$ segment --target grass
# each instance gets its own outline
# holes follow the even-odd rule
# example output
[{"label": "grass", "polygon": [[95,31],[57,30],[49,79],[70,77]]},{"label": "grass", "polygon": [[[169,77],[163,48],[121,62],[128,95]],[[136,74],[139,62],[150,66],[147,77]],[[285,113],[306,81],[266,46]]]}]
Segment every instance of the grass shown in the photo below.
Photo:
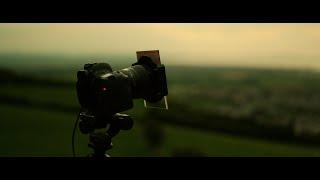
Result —
[{"label": "grass", "polygon": [[184,148],[197,149],[205,154],[209,156],[320,156],[320,148],[314,147],[309,147],[298,145],[275,142],[268,141],[257,139],[240,137],[223,134],[212,132],[205,132],[168,126],[166,130],[167,133],[167,137],[170,137],[166,145],[168,154],[168,149],[177,148]]},{"label": "grass", "polygon": [[59,103],[64,105],[73,106],[77,106],[78,101],[77,98],[75,90],[67,88],[58,87],[52,88],[53,87],[33,86],[19,85],[15,84],[15,85],[10,84],[5,86],[1,86],[0,90],[0,94],[3,95],[13,97],[22,97],[27,99],[27,100],[39,102],[46,102]]},{"label": "grass", "polygon": [[[1,146],[0,151],[0,156],[71,156],[71,136],[75,115],[25,108],[20,108],[4,105],[0,105],[2,116],[0,124],[2,128],[1,132],[0,141]],[[239,137],[211,132],[204,132],[196,130],[177,127],[175,126],[164,125],[165,131],[165,141],[160,152],[160,156],[171,156],[175,149],[195,149],[203,153],[207,156],[320,156],[320,148],[312,147],[307,147],[289,144],[271,142],[263,140]],[[122,131],[119,135],[114,138],[114,148],[109,152],[111,156],[155,156],[146,145],[142,132],[141,124],[137,123],[131,131]],[[84,157],[89,151],[86,145],[87,141],[87,137],[78,133],[76,146],[77,154]]]}]

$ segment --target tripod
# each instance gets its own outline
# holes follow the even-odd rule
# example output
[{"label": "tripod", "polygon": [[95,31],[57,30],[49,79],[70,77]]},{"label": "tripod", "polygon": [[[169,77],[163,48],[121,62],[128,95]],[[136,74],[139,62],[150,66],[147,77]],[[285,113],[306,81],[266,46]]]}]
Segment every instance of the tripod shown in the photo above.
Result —
[{"label": "tripod", "polygon": [[[88,147],[93,148],[93,153],[88,155],[89,157],[98,158],[102,158],[111,157],[105,152],[110,149],[111,149],[113,145],[112,142],[112,138],[118,134],[122,130],[130,130],[133,126],[133,121],[129,115],[117,113],[113,115],[103,118],[98,118],[92,115],[87,112],[81,112],[79,116],[80,119],[79,126],[80,131],[84,134],[89,134],[89,140]],[[102,128],[107,128],[107,131],[98,131]]]}]

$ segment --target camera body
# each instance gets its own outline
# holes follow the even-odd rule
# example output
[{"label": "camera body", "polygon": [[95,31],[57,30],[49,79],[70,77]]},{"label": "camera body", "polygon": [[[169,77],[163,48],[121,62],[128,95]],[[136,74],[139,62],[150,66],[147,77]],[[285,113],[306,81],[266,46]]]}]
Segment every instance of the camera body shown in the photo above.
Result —
[{"label": "camera body", "polygon": [[[76,126],[79,119],[79,129],[84,134],[89,134],[89,142],[88,146],[94,150],[92,157],[108,157],[104,152],[112,147],[111,139],[121,131],[119,130],[130,130],[133,126],[133,121],[129,115],[118,113],[133,108],[133,99],[143,99],[147,102],[153,103],[159,101],[168,94],[165,69],[164,65],[160,64],[160,59],[154,59],[154,52],[158,58],[160,53],[156,51],[143,52],[148,54],[141,56],[141,52],[137,52],[138,56],[138,61],[127,68],[115,71],[113,71],[110,65],[106,63],[97,63],[85,64],[83,69],[77,72],[77,82],[76,87],[78,99],[81,108],[77,119]],[[100,131],[101,128],[106,128],[106,131]],[[75,132],[73,130],[73,138]]]},{"label": "camera body", "polygon": [[143,99],[149,102],[156,102],[160,100],[168,94],[165,70],[164,65],[156,65],[148,56],[142,56],[139,60],[130,67],[121,70],[113,71],[110,65],[106,63],[101,63],[85,64],[83,70],[78,71],[77,76],[77,94],[80,105],[98,119],[111,116],[115,114],[133,108],[133,99]]}]

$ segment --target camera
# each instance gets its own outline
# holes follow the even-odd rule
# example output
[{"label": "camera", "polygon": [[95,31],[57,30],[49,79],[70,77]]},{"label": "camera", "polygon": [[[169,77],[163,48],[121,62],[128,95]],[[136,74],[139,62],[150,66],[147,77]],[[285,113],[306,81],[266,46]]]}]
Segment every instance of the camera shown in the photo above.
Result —
[{"label": "camera", "polygon": [[[85,64],[83,70],[78,71],[77,76],[77,85],[76,85],[78,100],[81,106],[86,112],[82,118],[82,128],[83,132],[88,133],[93,129],[107,124],[114,118],[110,118],[115,114],[133,108],[133,99],[143,99],[148,102],[156,102],[160,100],[168,94],[165,70],[165,66],[154,63],[150,57],[143,56],[138,59],[138,61],[131,66],[120,70],[113,71],[110,65],[106,63],[99,63]],[[89,119],[95,119],[93,120],[87,120]]]},{"label": "camera", "polygon": [[[137,57],[138,61],[129,67],[119,70],[114,71],[108,63],[93,63],[85,64],[82,70],[77,71],[77,79],[76,88],[78,100],[81,107],[73,130],[72,143],[73,154],[75,157],[74,144],[75,129],[79,120],[79,129],[84,134],[89,134],[89,141],[88,146],[94,150],[94,153],[89,156],[102,158],[107,157],[105,151],[112,148],[112,144],[111,139],[122,130],[130,130],[133,126],[133,121],[129,115],[119,113],[133,108],[133,99],[144,99],[146,108],[148,103],[158,104],[163,98],[167,109],[167,104],[166,97],[168,93],[165,66],[161,63],[158,49],[152,51],[141,51],[137,52]],[[106,128],[105,132],[100,130]]]}]

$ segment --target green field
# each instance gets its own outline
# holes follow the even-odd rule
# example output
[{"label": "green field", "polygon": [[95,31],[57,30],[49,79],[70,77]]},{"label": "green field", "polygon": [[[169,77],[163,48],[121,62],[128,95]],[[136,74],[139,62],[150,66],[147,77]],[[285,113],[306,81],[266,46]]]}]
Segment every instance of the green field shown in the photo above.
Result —
[{"label": "green field", "polygon": [[[129,131],[123,131],[113,139],[114,148],[109,152],[111,156],[189,156],[193,155],[206,156],[320,156],[320,148],[320,90],[320,73],[316,72],[280,70],[232,68],[194,67],[181,67],[168,65],[167,69],[169,110],[165,111],[145,109],[142,100],[135,100],[133,109],[126,111],[136,121],[133,129]],[[77,100],[75,88],[75,75],[79,65],[54,66],[38,69],[34,62],[32,66],[16,66],[8,64],[3,67],[15,70],[20,77],[31,77],[24,81],[6,77],[0,74],[0,78],[9,80],[0,84],[0,109],[1,115],[0,128],[0,156],[71,156],[71,135],[73,126],[79,106]],[[89,151],[87,144],[88,138],[78,132],[76,140],[76,151],[78,155],[85,156]],[[155,148],[151,147],[146,131],[153,131],[163,139]],[[44,80],[53,78],[57,80],[49,83],[43,83]],[[125,67],[125,64],[118,63],[116,67]],[[67,82],[67,86],[60,82]],[[153,127],[148,125],[153,122]]]},{"label": "green field", "polygon": [[[299,146],[283,143],[276,143],[258,139],[244,138],[211,132],[204,132],[187,128],[181,128],[176,126],[164,125],[165,131],[165,141],[159,154],[153,154],[146,145],[141,128],[141,124],[136,123],[133,129],[129,132],[124,131],[114,138],[114,147],[109,153],[113,156],[172,156],[175,149],[187,149],[198,151],[207,156],[320,156],[320,148]],[[2,105],[0,107],[3,114],[1,124],[1,131],[0,142],[1,146],[0,151],[1,156],[71,156],[71,135],[75,114],[68,114],[25,108],[19,108]],[[78,132],[76,140],[76,151],[78,156],[86,156],[88,149],[86,146],[87,140],[86,136],[82,135]]]}]

